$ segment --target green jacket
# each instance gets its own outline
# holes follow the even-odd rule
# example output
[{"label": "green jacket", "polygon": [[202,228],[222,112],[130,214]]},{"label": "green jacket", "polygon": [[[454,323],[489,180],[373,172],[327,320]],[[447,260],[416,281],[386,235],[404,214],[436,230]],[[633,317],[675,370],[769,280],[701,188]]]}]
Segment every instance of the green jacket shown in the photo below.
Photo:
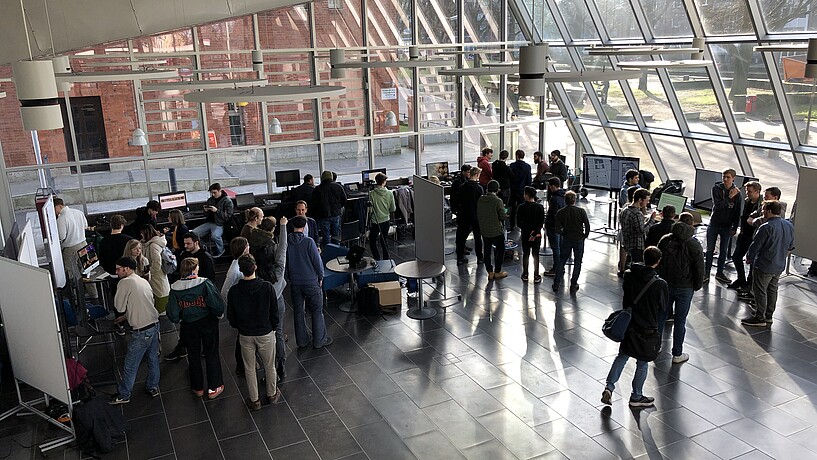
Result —
[{"label": "green jacket", "polygon": [[375,224],[379,224],[390,220],[390,213],[396,212],[396,205],[392,191],[384,187],[377,187],[369,192],[369,199],[372,206],[372,212],[371,223]]},{"label": "green jacket", "polygon": [[489,238],[503,235],[504,230],[503,223],[507,218],[503,201],[494,193],[486,193],[477,200],[477,218],[481,235]]},{"label": "green jacket", "polygon": [[225,303],[215,285],[207,278],[196,277],[178,280],[171,286],[166,313],[169,320],[175,323],[181,322],[190,323],[201,319],[211,314],[217,317],[221,317],[225,309]]}]

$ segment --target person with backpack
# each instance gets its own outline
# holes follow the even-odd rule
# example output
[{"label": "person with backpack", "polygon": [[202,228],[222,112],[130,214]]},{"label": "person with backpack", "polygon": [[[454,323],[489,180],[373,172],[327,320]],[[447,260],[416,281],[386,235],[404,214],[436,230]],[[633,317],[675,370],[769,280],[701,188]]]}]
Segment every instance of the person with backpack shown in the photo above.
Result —
[{"label": "person with backpack", "polygon": [[659,323],[659,331],[663,332],[665,323],[671,313],[673,320],[673,333],[672,364],[678,364],[689,360],[689,355],[682,352],[686,329],[685,325],[694,292],[702,288],[705,274],[703,248],[699,241],[694,238],[695,228],[687,223],[693,218],[690,213],[684,212],[678,222],[672,226],[671,233],[662,237],[657,245],[663,255],[663,261],[659,268],[659,275],[668,283],[669,302]]},{"label": "person with backpack", "polygon": [[279,222],[279,235],[277,244],[272,238],[267,239],[262,245],[253,252],[256,265],[256,274],[259,278],[272,283],[278,298],[278,312],[279,320],[275,329],[276,345],[276,352],[275,357],[278,382],[282,382],[286,375],[285,369],[286,351],[284,328],[285,305],[283,294],[286,284],[285,275],[288,244],[288,234],[289,222],[287,218],[282,217]]},{"label": "person with backpack", "polygon": [[636,370],[632,383],[632,392],[628,402],[631,407],[648,407],[653,405],[654,398],[643,395],[643,385],[647,376],[649,362],[654,361],[659,354],[661,343],[661,335],[658,329],[660,318],[668,301],[668,287],[666,281],[660,278],[656,270],[662,259],[662,252],[657,247],[649,247],[644,250],[643,261],[635,263],[624,273],[623,294],[623,307],[632,309],[632,318],[620,346],[619,353],[612,365],[606,379],[606,386],[602,393],[601,402],[606,405],[612,405],[612,393],[629,358],[636,358]]},{"label": "person with backpack", "polygon": [[149,280],[154,296],[154,304],[157,310],[160,314],[164,314],[166,309],[170,290],[170,284],[164,266],[165,266],[164,259],[167,257],[172,257],[175,264],[175,256],[170,252],[169,256],[164,254],[165,250],[170,251],[167,247],[167,239],[153,226],[146,224],[140,230],[143,244],[148,262],[150,275]]}]

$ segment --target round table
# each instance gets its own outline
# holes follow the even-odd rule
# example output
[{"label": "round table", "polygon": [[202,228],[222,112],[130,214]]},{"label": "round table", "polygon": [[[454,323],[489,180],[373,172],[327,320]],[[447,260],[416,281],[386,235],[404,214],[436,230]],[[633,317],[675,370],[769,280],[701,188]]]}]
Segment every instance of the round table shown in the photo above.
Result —
[{"label": "round table", "polygon": [[442,275],[446,270],[445,265],[429,261],[422,261],[416,260],[402,263],[396,266],[394,270],[397,275],[409,279],[414,279],[418,281],[418,287],[417,306],[407,310],[407,316],[414,319],[426,319],[434,317],[438,312],[434,309],[425,309],[423,298],[423,279],[433,278]]},{"label": "round table", "polygon": [[339,257],[330,260],[326,262],[326,269],[338,273],[347,273],[350,277],[350,281],[351,300],[342,302],[338,307],[340,311],[348,313],[357,312],[357,307],[355,301],[356,286],[354,278],[354,274],[376,267],[377,263],[372,257],[363,257],[360,263],[354,266],[348,263],[341,263]]}]

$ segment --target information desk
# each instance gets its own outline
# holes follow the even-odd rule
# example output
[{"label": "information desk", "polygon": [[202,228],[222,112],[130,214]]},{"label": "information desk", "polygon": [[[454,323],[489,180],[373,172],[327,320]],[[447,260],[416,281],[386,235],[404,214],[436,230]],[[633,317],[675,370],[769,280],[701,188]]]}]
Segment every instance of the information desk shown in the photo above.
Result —
[{"label": "information desk", "polygon": [[395,267],[395,273],[400,276],[409,279],[413,279],[418,281],[418,287],[417,306],[407,310],[407,316],[414,319],[426,319],[434,317],[438,312],[434,308],[424,309],[425,303],[423,299],[423,280],[437,277],[445,273],[446,269],[445,265],[429,261],[420,261],[416,260],[402,263]]},{"label": "information desk", "polygon": [[338,273],[347,273],[350,277],[350,282],[351,300],[341,303],[338,308],[343,312],[352,313],[357,311],[357,306],[355,302],[356,294],[356,288],[354,280],[354,274],[359,273],[377,266],[377,262],[372,257],[363,257],[360,263],[356,265],[352,265],[348,263],[341,263],[340,258],[335,258],[326,262],[326,269]]}]

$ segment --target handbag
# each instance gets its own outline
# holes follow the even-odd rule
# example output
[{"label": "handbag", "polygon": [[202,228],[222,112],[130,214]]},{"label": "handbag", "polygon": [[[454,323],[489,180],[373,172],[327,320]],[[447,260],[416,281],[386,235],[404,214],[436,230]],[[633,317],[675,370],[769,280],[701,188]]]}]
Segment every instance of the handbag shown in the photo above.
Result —
[{"label": "handbag", "polygon": [[[605,321],[602,327],[602,331],[604,335],[615,342],[620,342],[623,340],[632,318],[632,307],[627,307],[611,313]],[[633,304],[636,305],[641,298],[655,281],[657,277],[653,277],[644,287],[634,299]]]}]

